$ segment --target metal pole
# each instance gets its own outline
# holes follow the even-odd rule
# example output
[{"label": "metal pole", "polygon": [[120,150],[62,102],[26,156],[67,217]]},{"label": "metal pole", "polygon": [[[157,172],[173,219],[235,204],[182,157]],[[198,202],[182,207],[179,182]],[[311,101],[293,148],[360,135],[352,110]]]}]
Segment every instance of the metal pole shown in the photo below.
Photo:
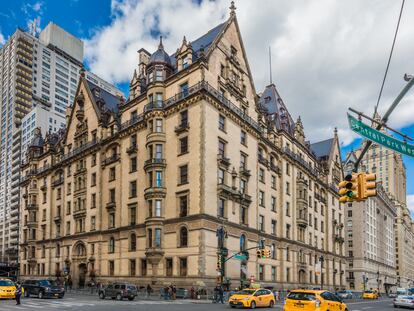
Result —
[{"label": "metal pole", "polygon": [[[397,97],[393,102],[384,115],[382,119],[379,123],[376,128],[376,130],[380,130],[385,123],[387,122],[389,117],[393,111],[400,102],[405,95],[410,89],[413,85],[414,84],[414,80],[412,76],[405,75],[405,79],[409,79],[408,82]],[[354,172],[357,172],[360,163],[366,153],[371,145],[372,145],[372,141],[368,141],[361,153],[354,166]]]}]

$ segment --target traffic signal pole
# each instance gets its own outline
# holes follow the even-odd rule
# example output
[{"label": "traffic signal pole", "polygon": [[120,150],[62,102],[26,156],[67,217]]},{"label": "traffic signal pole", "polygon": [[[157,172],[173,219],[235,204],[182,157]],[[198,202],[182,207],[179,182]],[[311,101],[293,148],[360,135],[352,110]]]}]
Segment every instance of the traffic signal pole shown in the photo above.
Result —
[{"label": "traffic signal pole", "polygon": [[[377,124],[376,130],[380,130],[383,126],[387,122],[390,115],[413,85],[414,83],[414,77],[406,74],[403,78],[408,82],[397,97],[393,102],[386,112],[378,125]],[[372,145],[372,141],[368,141],[354,165],[354,167],[353,171],[356,172],[358,171],[358,168],[361,161],[371,145]]]}]

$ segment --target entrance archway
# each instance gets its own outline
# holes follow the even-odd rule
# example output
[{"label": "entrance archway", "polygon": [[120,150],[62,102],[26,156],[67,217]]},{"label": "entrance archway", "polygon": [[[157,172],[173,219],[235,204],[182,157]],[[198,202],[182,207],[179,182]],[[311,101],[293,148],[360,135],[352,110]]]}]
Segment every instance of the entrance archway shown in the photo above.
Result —
[{"label": "entrance archway", "polygon": [[84,288],[86,280],[87,268],[87,264],[85,263],[80,263],[78,267],[78,284],[79,288]]},{"label": "entrance archway", "polygon": [[298,275],[298,281],[300,285],[304,285],[306,282],[305,277],[306,279],[306,272],[303,270],[299,270]]}]

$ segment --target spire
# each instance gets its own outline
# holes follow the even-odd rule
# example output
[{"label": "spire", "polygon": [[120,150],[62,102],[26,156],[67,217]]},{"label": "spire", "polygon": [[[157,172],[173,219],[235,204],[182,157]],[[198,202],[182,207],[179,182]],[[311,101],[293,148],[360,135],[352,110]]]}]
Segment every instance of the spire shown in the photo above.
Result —
[{"label": "spire", "polygon": [[337,137],[338,135],[338,130],[336,126],[334,129],[334,136]]},{"label": "spire", "polygon": [[229,7],[230,11],[230,15],[232,18],[235,14],[236,7],[235,6],[234,1],[231,1],[231,6]]},{"label": "spire", "polygon": [[162,36],[160,36],[160,40],[159,44],[158,49],[164,49],[162,41]]},{"label": "spire", "polygon": [[186,37],[184,34],[183,38],[182,45],[186,45],[187,44]]}]

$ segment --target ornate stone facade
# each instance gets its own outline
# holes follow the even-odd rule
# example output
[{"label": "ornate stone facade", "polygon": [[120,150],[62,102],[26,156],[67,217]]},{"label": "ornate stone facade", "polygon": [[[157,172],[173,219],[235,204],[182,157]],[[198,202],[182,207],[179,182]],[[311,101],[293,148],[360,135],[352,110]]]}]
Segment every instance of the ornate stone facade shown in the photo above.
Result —
[{"label": "ornate stone facade", "polygon": [[154,54],[139,49],[139,63],[131,81],[129,98],[126,102],[111,95],[81,78],[75,102],[69,112],[67,130],[58,137],[46,137],[43,143],[31,145],[23,171],[21,207],[22,219],[21,271],[23,276],[70,273],[77,286],[88,280],[90,272],[101,280],[125,279],[140,284],[152,283],[155,287],[173,282],[180,286],[213,286],[217,279],[217,229],[223,227],[227,233],[224,243],[230,254],[256,246],[263,238],[273,258],[258,259],[254,250],[250,251],[249,260],[242,262],[231,260],[225,264],[225,280],[230,280],[232,286],[239,286],[240,280],[253,277],[264,285],[287,288],[302,286],[320,286],[321,276],[315,273],[315,265],[322,255],[324,285],[330,287],[345,287],[345,266],[343,230],[344,213],[334,186],[343,177],[337,136],[314,145],[306,141],[301,121],[293,122],[274,85],[269,85],[260,99],[256,93],[233,7],[230,18],[193,42],[185,40],[171,57],[165,52],[162,43]]}]

